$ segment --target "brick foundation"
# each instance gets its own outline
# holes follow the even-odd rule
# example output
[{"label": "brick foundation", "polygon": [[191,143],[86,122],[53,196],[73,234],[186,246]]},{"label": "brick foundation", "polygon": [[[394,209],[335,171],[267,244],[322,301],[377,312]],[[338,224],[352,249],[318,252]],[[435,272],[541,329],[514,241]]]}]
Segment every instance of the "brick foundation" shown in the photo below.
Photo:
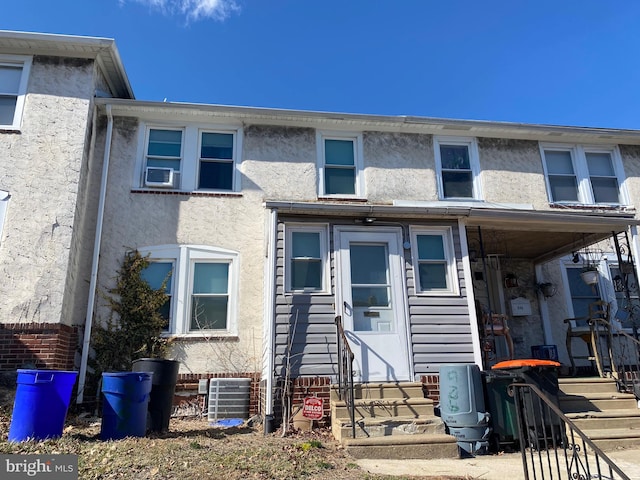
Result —
[{"label": "brick foundation", "polygon": [[198,395],[197,393],[199,380],[204,379],[227,378],[251,378],[250,389],[249,416],[253,416],[260,413],[260,373],[223,373],[219,374],[207,373],[202,374],[179,374],[176,386],[176,393],[174,397],[174,405],[177,409],[178,413],[182,412],[186,415],[202,413],[205,413],[205,403],[207,395]]},{"label": "brick foundation", "polygon": [[432,399],[435,403],[439,402],[440,398],[439,375],[435,374],[428,375],[421,375],[420,380],[423,385],[423,391],[426,398]]},{"label": "brick foundation", "polygon": [[9,323],[0,325],[0,371],[10,371],[25,367],[41,369],[72,370],[75,368],[75,357],[78,344],[78,327],[51,323]]}]

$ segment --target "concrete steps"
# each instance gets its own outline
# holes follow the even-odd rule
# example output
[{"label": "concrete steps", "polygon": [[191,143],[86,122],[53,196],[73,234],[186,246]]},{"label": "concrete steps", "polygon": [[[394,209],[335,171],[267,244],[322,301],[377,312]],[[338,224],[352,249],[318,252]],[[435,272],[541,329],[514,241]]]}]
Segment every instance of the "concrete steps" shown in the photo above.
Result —
[{"label": "concrete steps", "polygon": [[394,435],[390,436],[365,438],[347,439],[342,441],[349,454],[358,459],[415,459],[458,458],[458,448],[454,438],[449,435],[443,434],[416,434],[414,435],[398,436]]},{"label": "concrete steps", "polygon": [[439,417],[434,416],[434,400],[425,398],[421,383],[404,383],[373,383],[356,385],[354,389],[355,405],[356,438],[352,438],[352,428],[348,410],[344,401],[338,400],[337,390],[332,386],[331,393],[332,430],[334,437],[342,443],[350,454],[356,458],[381,459],[401,459],[456,458],[458,450],[455,438],[444,433],[444,425]]},{"label": "concrete steps", "polygon": [[618,392],[615,380],[611,379],[592,378],[586,379],[573,378],[559,380],[560,393],[559,398],[560,407],[567,417],[604,451],[633,447],[640,445],[640,412],[635,395]]}]

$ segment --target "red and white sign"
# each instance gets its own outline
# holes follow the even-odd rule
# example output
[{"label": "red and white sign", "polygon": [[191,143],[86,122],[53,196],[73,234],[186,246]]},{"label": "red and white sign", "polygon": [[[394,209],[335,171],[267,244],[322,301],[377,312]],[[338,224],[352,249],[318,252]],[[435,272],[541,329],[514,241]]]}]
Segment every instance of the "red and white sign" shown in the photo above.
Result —
[{"label": "red and white sign", "polygon": [[304,403],[302,411],[302,415],[306,418],[315,420],[319,420],[323,418],[323,399],[316,397],[308,397],[304,399]]}]

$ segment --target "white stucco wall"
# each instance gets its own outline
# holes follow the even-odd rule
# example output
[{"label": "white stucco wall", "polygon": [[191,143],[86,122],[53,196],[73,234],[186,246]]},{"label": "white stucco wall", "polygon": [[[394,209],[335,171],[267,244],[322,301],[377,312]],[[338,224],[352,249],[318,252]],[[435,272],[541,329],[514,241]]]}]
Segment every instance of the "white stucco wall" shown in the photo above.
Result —
[{"label": "white stucco wall", "polygon": [[73,239],[76,204],[85,157],[87,125],[93,93],[94,62],[87,60],[62,59],[51,57],[35,57],[29,80],[21,132],[0,132],[0,188],[9,192],[11,196],[0,246],[0,275],[4,279],[0,284],[0,322],[54,322],[71,323],[72,319],[62,314],[63,297],[68,278],[71,250],[79,246]]}]

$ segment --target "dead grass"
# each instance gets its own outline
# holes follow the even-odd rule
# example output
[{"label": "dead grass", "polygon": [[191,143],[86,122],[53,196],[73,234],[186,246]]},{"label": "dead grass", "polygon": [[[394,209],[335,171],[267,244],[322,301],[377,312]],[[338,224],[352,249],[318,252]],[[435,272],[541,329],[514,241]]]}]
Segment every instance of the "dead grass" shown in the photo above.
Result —
[{"label": "dead grass", "polygon": [[[166,434],[104,442],[99,439],[100,419],[69,415],[62,439],[39,442],[8,443],[7,438],[14,395],[0,389],[0,454],[78,454],[80,479],[116,479],[157,480],[164,479],[199,480],[205,478],[220,478],[225,480],[248,479],[281,479],[374,480],[408,478],[373,475],[361,470],[356,463],[333,438],[328,430],[317,430],[311,433],[298,433],[282,438],[279,434],[263,435],[262,430],[247,427],[229,428],[213,428],[204,419],[171,419],[170,432]],[[454,479],[463,477],[441,477],[417,476],[410,479]]]}]

